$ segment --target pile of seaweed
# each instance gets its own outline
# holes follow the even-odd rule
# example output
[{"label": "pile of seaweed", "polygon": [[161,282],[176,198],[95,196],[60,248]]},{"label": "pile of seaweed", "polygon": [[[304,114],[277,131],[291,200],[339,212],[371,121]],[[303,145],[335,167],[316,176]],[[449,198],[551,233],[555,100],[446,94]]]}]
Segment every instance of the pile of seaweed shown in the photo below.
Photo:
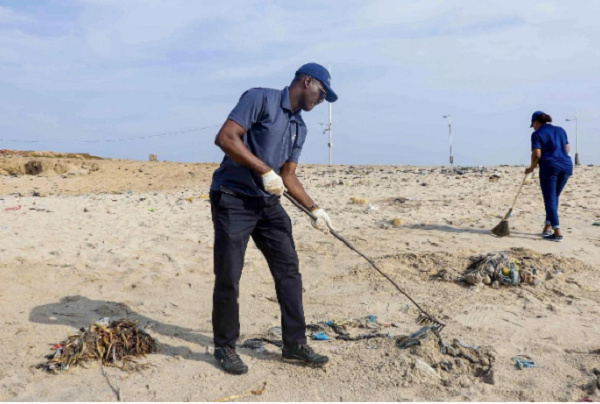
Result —
[{"label": "pile of seaweed", "polygon": [[133,321],[122,319],[110,322],[108,317],[98,322],[92,323],[87,331],[83,326],[77,334],[71,335],[64,341],[51,347],[55,351],[46,356],[47,362],[40,364],[36,367],[55,374],[68,370],[71,366],[82,365],[87,362],[94,361],[101,361],[103,365],[115,366],[125,370],[131,369],[131,363],[136,363],[134,359],[140,357],[145,357],[146,354],[156,352],[157,348],[155,340],[142,328]]}]

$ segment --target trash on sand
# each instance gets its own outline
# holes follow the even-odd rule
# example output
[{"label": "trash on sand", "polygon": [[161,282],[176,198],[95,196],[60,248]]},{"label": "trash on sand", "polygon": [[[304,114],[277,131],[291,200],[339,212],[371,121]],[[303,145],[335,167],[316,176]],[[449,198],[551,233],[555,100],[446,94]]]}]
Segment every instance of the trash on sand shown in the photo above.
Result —
[{"label": "trash on sand", "polygon": [[529,368],[538,367],[539,365],[529,357],[525,355],[517,355],[512,358],[512,359],[515,363],[516,367],[520,370]]},{"label": "trash on sand", "polygon": [[365,211],[365,213],[369,213],[373,211],[379,210],[379,206],[378,205],[374,205],[370,203],[369,202]]},{"label": "trash on sand", "polygon": [[274,336],[281,336],[282,334],[282,330],[280,326],[274,326],[276,327],[272,327],[268,330],[268,334]]},{"label": "trash on sand", "polygon": [[466,344],[459,340],[460,339],[455,339],[454,342],[459,345],[465,348],[476,350],[479,350],[480,348],[481,347],[477,346]]},{"label": "trash on sand", "polygon": [[338,339],[346,341],[355,341],[367,339],[378,338],[389,338],[392,336],[388,333],[379,333],[375,332],[377,333],[361,334],[360,334],[356,336],[344,335],[340,335],[336,336],[336,339]]},{"label": "trash on sand", "polygon": [[366,317],[368,322],[373,323],[375,323],[377,320],[377,316],[375,315],[369,315]]},{"label": "trash on sand", "polygon": [[155,208],[149,208],[148,211],[153,212],[157,209]]},{"label": "trash on sand", "polygon": [[259,353],[264,352],[264,342],[269,343],[278,347],[281,348],[283,347],[283,342],[280,340],[274,340],[261,337],[256,338],[252,338],[245,341],[243,343],[240,347],[245,348],[251,349]]},{"label": "trash on sand", "polygon": [[432,331],[432,326],[425,326],[413,333],[408,336],[402,336],[397,339],[396,343],[397,347],[401,349],[405,349],[409,347],[421,344],[421,340],[424,340]]},{"label": "trash on sand", "polygon": [[402,225],[405,222],[402,219],[398,218],[394,218],[392,221],[392,225],[397,227]]},{"label": "trash on sand", "polygon": [[592,224],[594,226],[600,226],[600,221],[597,221]]},{"label": "trash on sand", "polygon": [[214,401],[217,402],[225,402],[240,398],[248,397],[254,395],[261,395],[265,392],[267,383],[265,380],[261,389],[253,390],[249,391],[249,392],[238,395],[234,395],[228,396]]},{"label": "trash on sand", "polygon": [[188,200],[187,201],[191,203],[193,201],[194,197],[195,196],[190,196],[184,199]]},{"label": "trash on sand", "polygon": [[594,401],[590,398],[585,396],[581,398],[576,402],[592,402]]},{"label": "trash on sand", "polygon": [[472,262],[459,280],[467,283],[471,285],[478,285],[482,283],[496,288],[500,285],[516,286],[522,283],[534,285],[539,285],[540,282],[532,271],[521,267],[523,263],[509,256],[507,252],[501,251],[478,256],[474,258]]},{"label": "trash on sand", "polygon": [[330,337],[325,334],[326,333],[320,332],[318,333],[310,335],[313,340],[322,341],[330,340]]},{"label": "trash on sand", "polygon": [[16,211],[21,209],[21,205],[17,205],[17,206],[6,208],[5,207],[5,211]]},{"label": "trash on sand", "polygon": [[352,204],[366,205],[369,204],[369,200],[365,198],[363,198],[351,197],[350,200]]},{"label": "trash on sand", "polygon": [[414,369],[419,370],[425,374],[436,377],[436,378],[441,380],[442,378],[441,377],[430,365],[423,361],[418,359],[415,359]]},{"label": "trash on sand", "polygon": [[[46,356],[47,362],[39,364],[35,367],[55,373],[68,370],[70,366],[74,366],[84,362],[99,360],[105,365],[115,366],[125,370],[129,369],[129,362],[135,363],[134,358],[145,357],[146,354],[156,352],[157,348],[154,339],[133,321],[122,319],[108,324],[98,322],[91,324],[88,330],[81,328],[78,334],[70,335],[67,340],[53,346],[54,352]],[[118,366],[117,361],[122,361],[122,365]]]}]

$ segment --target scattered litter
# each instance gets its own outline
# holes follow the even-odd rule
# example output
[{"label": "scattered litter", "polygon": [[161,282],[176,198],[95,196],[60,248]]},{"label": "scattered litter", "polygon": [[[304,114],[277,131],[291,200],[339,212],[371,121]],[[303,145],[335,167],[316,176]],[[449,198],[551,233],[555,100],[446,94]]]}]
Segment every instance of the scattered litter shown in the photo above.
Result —
[{"label": "scattered litter", "polygon": [[409,347],[421,344],[421,341],[428,337],[433,330],[432,326],[425,326],[420,329],[414,333],[413,333],[408,336],[402,336],[397,339],[396,344],[398,348],[403,349],[409,348]]},{"label": "scattered litter", "polygon": [[318,332],[320,333],[312,334],[311,337],[314,340],[321,341],[325,341],[330,340],[330,337],[323,332]]},{"label": "scattered litter", "polygon": [[336,336],[336,339],[338,339],[346,341],[357,341],[366,339],[379,338],[389,338],[392,336],[388,333],[382,333],[374,332],[376,333],[360,334],[356,336],[344,335],[340,335]]},{"label": "scattered litter", "polygon": [[392,221],[392,225],[397,227],[403,225],[404,223],[404,221],[402,219],[398,218],[394,218]]},{"label": "scattered litter", "polygon": [[590,398],[585,396],[581,398],[576,402],[592,402],[594,401]]},{"label": "scattered litter", "polygon": [[466,344],[459,340],[460,339],[454,339],[455,343],[465,348],[476,350],[479,350],[480,348],[481,347],[477,346]]},{"label": "scattered litter", "polygon": [[282,335],[282,331],[281,327],[277,326],[273,327],[268,330],[268,335],[279,337]]},{"label": "scattered litter", "polygon": [[153,212],[155,212],[156,208],[149,208],[148,211]]},{"label": "scattered litter", "polygon": [[21,209],[21,205],[17,205],[17,206],[6,208],[5,207],[5,211],[16,211]]},{"label": "scattered litter", "polygon": [[246,393],[239,395],[234,395],[228,396],[214,401],[217,402],[225,402],[240,398],[248,397],[254,395],[261,395],[265,392],[266,388],[267,382],[265,381],[262,388],[257,390],[252,390]]},{"label": "scattered litter", "polygon": [[[145,357],[145,354],[156,352],[157,347],[153,338],[135,322],[124,319],[108,323],[110,319],[106,318],[98,322],[92,323],[88,330],[81,328],[78,334],[70,335],[67,340],[52,346],[53,353],[46,356],[47,362],[38,364],[36,368],[55,373],[66,371],[71,367],[85,362],[99,360],[104,365],[110,365],[126,370],[131,369],[130,363],[135,363],[134,358]],[[122,366],[117,365],[117,361],[122,361]]]},{"label": "scattered litter", "polygon": [[517,355],[512,358],[512,359],[515,363],[516,367],[520,370],[529,368],[538,367],[538,364],[529,357],[525,355]]},{"label": "scattered litter", "polygon": [[442,379],[441,377],[430,365],[423,361],[419,359],[415,359],[415,361],[414,368],[428,375],[433,376],[438,379]]},{"label": "scattered litter", "polygon": [[209,195],[207,194],[202,194],[197,197],[199,199],[209,199]]},{"label": "scattered litter", "polygon": [[379,210],[379,206],[378,205],[374,205],[370,203],[369,202],[365,211],[365,213],[369,213],[374,211]]},{"label": "scattered litter", "polygon": [[274,340],[261,337],[257,338],[252,338],[245,341],[239,346],[243,348],[248,348],[260,353],[264,352],[264,344],[265,342],[276,346],[282,348],[284,343],[280,340]]},{"label": "scattered litter", "polygon": [[350,200],[352,204],[366,205],[369,204],[369,200],[365,198],[363,198],[351,197]]},{"label": "scattered litter", "polygon": [[366,318],[368,322],[373,323],[375,323],[377,320],[377,316],[375,315],[368,315]]},{"label": "scattered litter", "polygon": [[595,226],[600,226],[600,221],[596,221],[595,223],[594,221],[592,225]]}]

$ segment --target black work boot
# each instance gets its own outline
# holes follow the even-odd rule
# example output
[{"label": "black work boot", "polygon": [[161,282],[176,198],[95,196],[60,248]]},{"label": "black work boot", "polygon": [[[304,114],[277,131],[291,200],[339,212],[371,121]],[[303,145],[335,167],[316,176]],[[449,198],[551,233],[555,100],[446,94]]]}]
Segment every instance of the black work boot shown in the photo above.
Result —
[{"label": "black work boot", "polygon": [[306,344],[288,344],[283,346],[282,356],[284,362],[293,363],[299,363],[309,365],[314,367],[323,366],[330,360],[327,356],[317,354],[311,347]]},{"label": "black work boot", "polygon": [[214,355],[219,365],[225,372],[236,375],[239,375],[247,373],[248,369],[234,349],[228,346],[224,347],[215,348]]}]

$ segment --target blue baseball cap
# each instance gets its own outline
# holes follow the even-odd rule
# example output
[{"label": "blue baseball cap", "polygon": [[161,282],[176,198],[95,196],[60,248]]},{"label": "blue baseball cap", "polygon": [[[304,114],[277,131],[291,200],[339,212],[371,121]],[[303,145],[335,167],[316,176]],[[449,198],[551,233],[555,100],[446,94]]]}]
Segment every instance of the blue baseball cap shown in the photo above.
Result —
[{"label": "blue baseball cap", "polygon": [[307,63],[300,67],[296,72],[296,74],[305,74],[320,81],[323,85],[325,87],[326,93],[325,99],[329,102],[335,102],[338,98],[337,94],[333,90],[331,87],[331,77],[328,70],[324,67],[316,63]]},{"label": "blue baseball cap", "polygon": [[533,123],[540,115],[544,115],[545,113],[541,111],[535,111],[532,115],[531,119],[531,123],[530,127],[533,127]]}]

